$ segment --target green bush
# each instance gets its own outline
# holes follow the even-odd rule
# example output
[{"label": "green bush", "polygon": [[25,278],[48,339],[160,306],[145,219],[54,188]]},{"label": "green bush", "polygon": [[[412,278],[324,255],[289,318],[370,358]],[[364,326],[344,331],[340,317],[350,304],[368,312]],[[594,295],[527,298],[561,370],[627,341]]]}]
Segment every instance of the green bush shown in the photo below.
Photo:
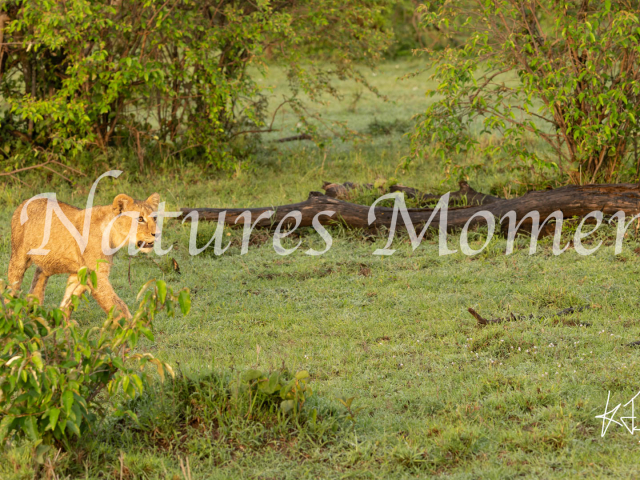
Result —
[{"label": "green bush", "polygon": [[275,407],[285,413],[298,414],[302,409],[307,398],[313,394],[312,389],[308,386],[309,376],[308,371],[301,371],[292,376],[285,371],[266,374],[258,370],[253,369],[247,371],[239,378],[231,382],[229,386],[233,398],[237,398],[243,395],[248,395],[251,400],[251,409],[266,406],[270,408]]},{"label": "green bush", "polygon": [[624,173],[625,165],[637,166],[637,149],[634,143],[639,130],[637,120],[640,115],[640,71],[637,66],[640,55],[640,21],[637,2],[628,0],[582,1],[556,1],[492,0],[481,2],[437,0],[423,4],[424,23],[438,29],[445,35],[467,38],[461,47],[445,49],[432,55],[431,64],[438,86],[428,94],[436,100],[421,117],[413,138],[414,155],[422,155],[427,149],[451,161],[451,156],[476,151],[485,159],[500,154],[507,158],[518,159],[529,167],[557,169],[575,183],[615,180]]},{"label": "green bush", "polygon": [[[338,445],[353,427],[351,401],[338,400],[347,407],[346,411],[337,403],[311,393],[310,378],[306,372],[292,373],[284,367],[275,371],[212,369],[207,367],[194,374],[185,374],[178,368],[175,376],[164,381],[149,384],[141,395],[131,398],[118,399],[112,402],[120,404],[120,410],[132,412],[125,416],[105,416],[91,434],[72,444],[70,449],[58,456],[57,451],[24,438],[14,442],[4,448],[5,459],[11,455],[11,465],[0,463],[0,476],[10,478],[12,473],[20,472],[19,478],[47,478],[47,471],[54,470],[60,478],[98,477],[106,472],[114,472],[117,479],[122,471],[124,477],[154,477],[158,475],[171,479],[171,463],[177,468],[178,457],[191,457],[191,466],[196,470],[211,462],[219,467],[237,458],[238,453],[249,456],[270,454],[293,446],[301,452],[314,445],[325,448],[330,444]],[[296,408],[282,408],[283,396],[301,400]],[[126,452],[124,463],[121,452]]]},{"label": "green bush", "polygon": [[191,304],[186,289],[175,295],[165,282],[152,280],[144,286],[138,297],[142,299],[132,319],[118,318],[109,313],[101,328],[80,329],[69,313],[56,308],[47,310],[32,296],[11,296],[4,283],[0,287],[0,434],[0,441],[14,435],[25,436],[33,442],[41,441],[45,445],[59,442],[66,445],[72,436],[79,437],[95,426],[98,416],[104,412],[107,398],[120,392],[128,398],[133,398],[142,393],[148,377],[143,368],[148,364],[154,365],[162,379],[166,373],[173,375],[172,367],[147,353],[139,353],[134,350],[143,336],[153,341],[152,325],[155,315],[162,310],[173,316],[176,302],[184,314],[188,313]]},{"label": "green bush", "polygon": [[[74,478],[87,476],[98,475],[100,471],[110,471],[109,465],[116,465],[115,471],[119,474],[118,452],[123,451],[136,463],[152,452],[169,466],[179,456],[190,456],[193,478],[199,477],[195,470],[202,472],[213,465],[223,468],[239,461],[238,454],[246,461],[255,456],[266,458],[284,449],[289,452],[292,446],[298,451],[340,444],[352,428],[344,408],[337,403],[310,392],[311,378],[304,372],[293,373],[285,368],[269,371],[246,370],[236,371],[226,368],[203,367],[196,373],[186,374],[178,368],[174,377],[161,384],[157,382],[135,399],[127,400],[122,408],[134,412],[137,422],[131,416],[106,419],[99,430],[82,447],[86,464],[82,466],[70,461],[56,471]],[[297,390],[295,379],[297,375],[299,386],[304,386],[304,402],[300,408],[283,411],[281,387],[288,386],[284,393],[301,399],[302,390]],[[139,467],[140,475],[154,478],[154,474],[162,475],[165,471],[156,464],[143,472],[143,462]],[[275,389],[264,387],[271,382],[271,388],[277,383],[280,387]]]},{"label": "green bush", "polygon": [[[225,168],[234,163],[234,142],[248,135],[272,130],[273,118],[267,114],[269,88],[261,88],[256,78],[266,71],[266,59],[287,64],[291,95],[277,100],[300,116],[302,129],[312,134],[314,128],[297,94],[304,92],[314,101],[324,93],[339,95],[331,80],[357,76],[354,61],[375,62],[388,43],[389,36],[380,26],[377,18],[385,1],[351,0],[177,0],[173,1],[157,0],[11,0],[0,5],[5,49],[0,53],[1,137],[6,157],[16,163],[12,153],[16,140],[62,160],[84,149],[124,145],[136,151],[143,169],[147,150],[154,149],[163,157],[180,154]],[[317,47],[328,62],[323,68],[316,64],[317,53],[308,61],[305,55]]]}]

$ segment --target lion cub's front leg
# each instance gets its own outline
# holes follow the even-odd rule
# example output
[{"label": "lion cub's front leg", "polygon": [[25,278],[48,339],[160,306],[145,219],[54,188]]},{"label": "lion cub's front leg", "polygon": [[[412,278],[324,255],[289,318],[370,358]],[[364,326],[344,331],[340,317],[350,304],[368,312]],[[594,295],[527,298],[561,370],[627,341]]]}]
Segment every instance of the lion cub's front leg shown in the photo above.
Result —
[{"label": "lion cub's front leg", "polygon": [[111,308],[115,306],[115,310],[119,310],[126,318],[130,319],[132,316],[125,302],[121,300],[114,290],[109,281],[108,274],[99,274],[98,275],[97,287],[92,289],[92,295],[103,310],[108,313]]},{"label": "lion cub's front leg", "polygon": [[66,309],[70,305],[72,296],[80,296],[86,291],[90,291],[89,286],[81,284],[76,273],[69,276],[65,290],[64,296],[60,306],[61,309]]},{"label": "lion cub's front leg", "polygon": [[98,274],[97,288],[94,288],[88,285],[82,285],[79,280],[77,274],[72,274],[69,277],[61,305],[62,310],[69,307],[72,296],[79,296],[89,290],[94,298],[103,310],[107,313],[115,306],[117,311],[119,311],[127,318],[132,318],[129,310],[127,306],[117,295],[109,282],[108,275],[104,275]]}]

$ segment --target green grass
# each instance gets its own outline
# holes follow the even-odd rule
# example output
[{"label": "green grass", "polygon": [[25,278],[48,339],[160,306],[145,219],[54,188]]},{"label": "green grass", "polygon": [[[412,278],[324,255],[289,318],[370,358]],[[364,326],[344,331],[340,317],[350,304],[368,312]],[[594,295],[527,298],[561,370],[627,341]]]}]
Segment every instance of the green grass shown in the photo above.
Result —
[{"label": "green grass", "polygon": [[[388,101],[381,101],[376,94],[361,84],[351,80],[337,81],[336,86],[340,96],[339,100],[327,95],[320,96],[321,104],[317,106],[310,105],[308,112],[312,115],[318,114],[321,121],[330,124],[330,122],[346,122],[349,129],[365,134],[369,125],[376,120],[387,122],[397,120],[408,121],[413,114],[421,113],[431,101],[424,95],[427,89],[436,87],[435,82],[428,81],[428,75],[411,75],[425,67],[419,59],[400,60],[384,62],[374,69],[362,68],[361,71],[366,81],[378,90]],[[267,77],[258,80],[270,103],[272,113],[288,94],[286,72],[278,66],[273,66],[268,69]],[[285,137],[296,133],[297,120],[291,108],[285,105],[277,111],[273,127],[277,131],[264,137],[268,140]],[[303,95],[300,99],[307,101],[307,97]]]},{"label": "green grass", "polygon": [[[636,476],[637,438],[615,424],[600,438],[601,415],[610,390],[613,405],[629,401],[640,389],[636,375],[640,351],[623,345],[639,339],[637,241],[632,231],[618,257],[608,245],[586,258],[572,251],[553,257],[549,240],[541,241],[536,255],[528,256],[528,241],[520,240],[515,253],[505,257],[505,239],[495,239],[484,253],[470,258],[459,253],[439,258],[436,239],[427,239],[413,252],[406,238],[398,238],[396,255],[380,258],[371,254],[386,243],[384,236],[366,238],[362,233],[333,228],[334,248],[318,258],[303,254],[307,248],[324,246],[315,232],[303,232],[301,249],[289,256],[278,257],[266,232],[256,232],[248,255],[240,255],[240,231],[229,231],[233,246],[219,258],[208,251],[194,258],[188,254],[189,225],[168,224],[164,242],[171,245],[182,274],[173,273],[166,258],[132,258],[130,286],[127,256],[117,256],[112,276],[115,290],[132,307],[138,290],[149,278],[163,278],[175,289],[188,286],[192,294],[192,312],[186,317],[159,317],[155,324],[156,340],[141,347],[175,366],[185,378],[154,388],[134,405],[142,424],[108,417],[94,435],[54,462],[61,478],[184,478],[180,464],[188,459],[192,478],[513,478],[627,478]],[[396,132],[357,144],[335,144],[324,151],[306,144],[265,145],[250,168],[233,175],[202,176],[196,166],[186,166],[182,172],[158,164],[158,175],[140,175],[129,169],[118,181],[107,180],[99,188],[99,203],[109,202],[117,193],[132,192],[140,198],[158,190],[172,209],[181,206],[256,206],[300,202],[324,180],[371,182],[380,177],[395,177],[405,184],[442,193],[456,184],[428,159],[405,170],[397,167],[408,148],[406,139]],[[267,409],[253,415],[229,409],[222,385],[214,380],[253,368],[279,370],[283,364],[291,371],[309,370],[314,395],[298,421],[279,417]],[[406,120],[420,106],[408,92],[396,93],[394,63],[379,86],[400,97],[397,104],[380,104],[367,97],[352,127],[365,132],[373,119]],[[13,206],[35,192],[6,183],[0,193],[0,264],[6,269],[9,256],[9,220]],[[0,454],[0,478],[34,478],[30,446],[17,443]],[[73,189],[30,176],[35,191],[56,190],[61,200],[83,205],[92,180],[85,180]],[[479,172],[470,184],[480,191],[498,190],[509,185],[509,173],[494,167]],[[501,317],[511,313],[548,316],[479,328],[467,310],[470,306],[486,317]],[[103,315],[92,299],[76,312],[76,319],[87,328],[100,325]],[[55,306],[62,296],[65,278],[52,278],[45,303]],[[566,307],[585,305],[594,307],[560,322],[549,315]],[[125,157],[97,159],[96,173],[126,162]],[[354,397],[355,422],[351,422],[339,398]],[[351,120],[347,107],[334,105],[326,115]],[[213,233],[213,225],[201,224],[200,242]],[[320,418],[314,423],[309,416],[315,407]],[[450,246],[459,245],[459,236],[451,235]]]}]

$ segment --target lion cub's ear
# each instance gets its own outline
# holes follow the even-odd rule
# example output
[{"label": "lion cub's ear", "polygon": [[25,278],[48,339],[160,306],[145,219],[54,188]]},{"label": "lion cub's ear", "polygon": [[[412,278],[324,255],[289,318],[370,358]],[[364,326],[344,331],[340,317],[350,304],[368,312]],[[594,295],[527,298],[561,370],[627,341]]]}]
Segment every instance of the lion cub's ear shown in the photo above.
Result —
[{"label": "lion cub's ear", "polygon": [[115,214],[117,215],[127,211],[134,204],[134,200],[129,196],[125,194],[120,194],[115,197],[112,206]]},{"label": "lion cub's ear", "polygon": [[146,203],[150,205],[153,209],[155,211],[157,211],[158,206],[160,202],[160,195],[157,193],[153,193],[146,201]]}]

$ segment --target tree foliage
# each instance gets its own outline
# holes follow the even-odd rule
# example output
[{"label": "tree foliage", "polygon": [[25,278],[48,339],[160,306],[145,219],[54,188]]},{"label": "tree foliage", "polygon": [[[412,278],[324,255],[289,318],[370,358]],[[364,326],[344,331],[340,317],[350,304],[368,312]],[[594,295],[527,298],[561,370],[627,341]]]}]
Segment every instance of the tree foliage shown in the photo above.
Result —
[{"label": "tree foliage", "polygon": [[[148,379],[142,368],[153,364],[163,379],[166,373],[173,375],[172,367],[147,353],[134,351],[143,336],[153,341],[152,323],[156,314],[163,309],[172,316],[178,304],[183,314],[187,314],[190,308],[190,300],[187,291],[183,290],[174,295],[164,282],[151,280],[139,293],[140,305],[132,320],[109,315],[100,328],[80,329],[65,310],[43,308],[35,297],[12,297],[3,283],[0,288],[0,442],[15,434],[25,436],[32,441],[49,445],[55,442],[65,443],[93,428],[104,411],[106,398],[120,392],[127,398],[134,398],[142,392]],[[84,282],[88,274],[84,271]],[[76,305],[79,300],[73,296]]]},{"label": "tree foliage", "polygon": [[438,27],[432,24],[427,24],[422,21],[425,6],[421,0],[397,0],[388,3],[383,16],[388,29],[393,31],[393,41],[385,54],[389,57],[411,56],[414,51],[426,48],[439,51],[447,46],[456,46],[460,44],[460,38],[443,36]]},{"label": "tree foliage", "polygon": [[[266,69],[265,58],[287,64],[291,95],[280,100],[299,114],[308,129],[312,129],[298,94],[303,91],[315,100],[323,93],[338,95],[330,80],[358,75],[353,64],[357,61],[374,61],[384,49],[389,39],[377,21],[384,2],[363,0],[5,0],[0,2],[0,24],[4,45],[0,53],[0,92],[3,98],[2,138],[6,141],[17,138],[33,146],[66,155],[91,147],[103,148],[127,142],[138,151],[142,167],[144,146],[156,146],[161,153],[192,152],[223,167],[231,160],[229,142],[244,135],[270,129],[265,92],[255,80]],[[330,62],[321,68],[304,58],[311,48],[320,46]]]},{"label": "tree foliage", "polygon": [[[558,167],[576,183],[616,180],[634,152],[633,141],[638,132],[638,117],[640,113],[640,9],[636,0],[466,0],[458,2],[439,0],[423,5],[424,22],[450,35],[464,34],[466,40],[462,48],[448,48],[432,55],[433,76],[438,82],[438,87],[428,93],[436,100],[422,116],[413,138],[414,154],[418,155],[429,147],[442,156],[475,150],[487,155],[499,153],[543,166]],[[481,134],[497,135],[498,141],[483,141],[477,134],[478,128]],[[544,142],[548,148],[542,148],[532,138]]]}]

